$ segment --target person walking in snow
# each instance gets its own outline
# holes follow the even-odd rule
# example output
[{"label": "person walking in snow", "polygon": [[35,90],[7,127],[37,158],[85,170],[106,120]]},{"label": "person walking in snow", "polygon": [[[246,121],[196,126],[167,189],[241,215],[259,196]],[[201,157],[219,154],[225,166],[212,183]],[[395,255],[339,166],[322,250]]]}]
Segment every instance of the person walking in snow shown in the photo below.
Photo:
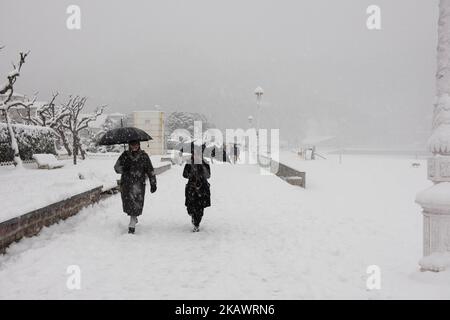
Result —
[{"label": "person walking in snow", "polygon": [[233,154],[234,164],[236,164],[239,159],[239,148],[236,142],[235,144],[234,142],[233,147]]},{"label": "person walking in snow", "polygon": [[148,176],[151,188],[151,193],[154,193],[157,189],[157,184],[153,166],[149,156],[144,150],[141,150],[139,141],[133,141],[129,143],[129,150],[123,152],[117,161],[114,167],[115,171],[121,175],[120,185],[123,211],[130,216],[129,233],[134,234],[136,225],[138,221],[137,217],[142,214],[144,203],[146,177]]},{"label": "person walking in snow", "polygon": [[191,217],[192,224],[194,225],[193,232],[198,232],[204,212],[204,208],[211,206],[210,195],[210,185],[208,181],[211,175],[210,166],[203,157],[203,153],[205,149],[205,145],[202,145],[201,149],[193,144],[191,147],[192,154],[190,162],[185,165],[183,172],[183,177],[188,179],[185,189],[185,204],[188,213]]},{"label": "person walking in snow", "polygon": [[227,146],[224,142],[222,148],[222,159],[223,163],[229,162],[230,163],[231,163],[231,159],[229,157],[229,153],[227,151]]}]

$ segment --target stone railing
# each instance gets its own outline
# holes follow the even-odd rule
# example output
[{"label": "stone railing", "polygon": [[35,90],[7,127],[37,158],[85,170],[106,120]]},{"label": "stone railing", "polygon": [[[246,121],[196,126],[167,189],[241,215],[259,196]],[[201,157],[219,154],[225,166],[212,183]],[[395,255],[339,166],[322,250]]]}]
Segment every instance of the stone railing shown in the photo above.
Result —
[{"label": "stone railing", "polygon": [[301,172],[277,161],[271,159],[271,158],[263,156],[259,156],[259,165],[263,168],[267,170],[276,175],[290,184],[299,186],[306,189],[306,172]]}]

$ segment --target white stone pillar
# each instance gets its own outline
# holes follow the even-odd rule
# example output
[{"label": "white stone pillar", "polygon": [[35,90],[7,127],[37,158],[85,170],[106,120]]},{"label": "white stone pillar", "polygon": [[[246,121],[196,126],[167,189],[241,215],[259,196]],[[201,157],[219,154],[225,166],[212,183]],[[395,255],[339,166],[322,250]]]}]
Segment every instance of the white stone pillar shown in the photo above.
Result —
[{"label": "white stone pillar", "polygon": [[434,185],[418,194],[416,200],[422,207],[424,220],[423,227],[423,253],[424,257],[419,263],[422,270],[441,271],[450,266],[449,262],[450,252],[450,0],[440,0],[439,11],[437,61],[438,69],[436,75],[437,94],[433,117],[432,134],[428,142],[428,146],[433,155],[428,161],[428,179],[432,181]]}]

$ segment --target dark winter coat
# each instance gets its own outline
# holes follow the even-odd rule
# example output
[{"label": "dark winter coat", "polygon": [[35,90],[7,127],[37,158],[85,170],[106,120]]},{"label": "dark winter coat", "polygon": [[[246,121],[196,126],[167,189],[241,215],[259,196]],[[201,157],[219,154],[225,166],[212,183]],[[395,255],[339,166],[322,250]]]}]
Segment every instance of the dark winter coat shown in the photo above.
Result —
[{"label": "dark winter coat", "polygon": [[146,177],[149,176],[150,184],[156,186],[156,179],[152,163],[147,153],[143,149],[136,152],[124,151],[117,161],[114,167],[115,171],[121,175],[120,187],[123,207],[123,211],[131,216],[138,216],[142,214],[144,203]]},{"label": "dark winter coat", "polygon": [[229,158],[228,157],[228,153],[227,155],[226,150],[227,149],[223,148],[222,155],[222,161],[225,162],[230,162]]},{"label": "dark winter coat", "polygon": [[191,163],[186,164],[184,168],[183,175],[184,178],[189,179],[186,185],[185,190],[185,203],[186,207],[191,208],[205,208],[211,206],[210,193],[210,185],[207,180],[210,178],[210,166],[205,162],[202,164],[192,164],[192,160]]}]

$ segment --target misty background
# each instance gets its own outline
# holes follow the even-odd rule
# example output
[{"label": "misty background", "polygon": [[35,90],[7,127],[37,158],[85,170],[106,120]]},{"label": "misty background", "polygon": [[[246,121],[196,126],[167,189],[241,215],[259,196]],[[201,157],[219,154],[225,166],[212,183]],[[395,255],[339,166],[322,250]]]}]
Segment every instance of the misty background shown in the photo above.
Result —
[{"label": "misty background", "polygon": [[[56,90],[64,97],[70,94],[87,95],[90,109],[107,103],[107,113],[151,109],[156,105],[168,113],[175,111],[201,112],[220,128],[247,128],[249,115],[256,116],[256,101],[253,91],[258,85],[264,89],[261,127],[280,129],[281,138],[294,144],[309,136],[320,135],[334,135],[342,145],[351,146],[424,149],[430,132],[435,89],[438,0],[297,0],[293,1],[257,0],[154,0],[148,1],[74,0],[6,1],[0,1],[0,45],[6,46],[0,53],[0,76],[4,78],[21,50],[31,50],[16,86],[16,91],[31,96],[38,90],[40,100],[48,100]],[[382,31],[371,31],[366,28],[366,8],[374,3],[382,9]],[[71,3],[81,7],[81,30],[68,30],[66,9]]]}]

